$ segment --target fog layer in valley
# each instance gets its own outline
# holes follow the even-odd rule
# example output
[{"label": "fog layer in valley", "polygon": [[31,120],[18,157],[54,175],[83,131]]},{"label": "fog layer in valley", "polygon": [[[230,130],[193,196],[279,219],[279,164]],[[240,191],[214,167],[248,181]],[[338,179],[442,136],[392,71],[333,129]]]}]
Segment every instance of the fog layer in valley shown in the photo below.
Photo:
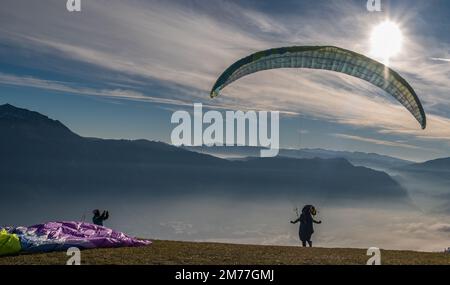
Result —
[{"label": "fog layer in valley", "polygon": [[334,206],[325,201],[303,200],[305,201],[273,200],[269,201],[256,197],[254,201],[239,202],[235,199],[219,198],[198,198],[186,196],[177,198],[139,199],[132,197],[116,199],[112,197],[68,197],[63,201],[54,201],[47,199],[25,203],[22,208],[27,211],[7,211],[3,206],[1,211],[2,223],[26,225],[54,220],[90,220],[92,208],[109,209],[112,215],[105,225],[136,236],[154,239],[258,244],[267,245],[299,245],[298,236],[298,225],[290,225],[290,220],[297,218],[294,209],[297,205],[300,212],[303,204],[314,203],[319,211],[317,218],[324,223],[315,226],[314,245],[318,247],[357,248],[368,248],[373,246],[388,249],[403,249],[425,251],[441,251],[450,245],[449,239],[450,229],[449,216],[441,214],[427,214],[417,208],[409,207],[396,208],[395,204],[380,204],[364,205],[349,201]]}]

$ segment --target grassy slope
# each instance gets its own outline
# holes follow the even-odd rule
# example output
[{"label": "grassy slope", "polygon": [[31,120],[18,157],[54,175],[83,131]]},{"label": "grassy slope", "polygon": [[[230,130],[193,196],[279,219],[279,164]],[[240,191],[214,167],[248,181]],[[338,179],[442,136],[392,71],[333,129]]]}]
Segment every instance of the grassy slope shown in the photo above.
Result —
[{"label": "grassy slope", "polygon": [[[279,265],[332,264],[347,265],[351,264],[364,265],[368,259],[366,255],[366,250],[358,249],[335,249],[270,246],[224,244],[214,243],[202,243],[167,241],[155,241],[151,246],[136,248],[98,249],[81,251],[82,264],[143,264],[158,265],[162,264],[169,265],[173,264],[180,265],[206,265],[210,264],[227,265],[239,264],[244,265],[271,265],[275,264]],[[450,265],[450,254],[438,253],[423,253],[407,251],[382,251],[382,264],[441,264]],[[0,265],[9,264],[51,264],[64,265],[68,257],[62,252],[52,252],[54,253],[18,255],[20,256],[0,257]]]}]

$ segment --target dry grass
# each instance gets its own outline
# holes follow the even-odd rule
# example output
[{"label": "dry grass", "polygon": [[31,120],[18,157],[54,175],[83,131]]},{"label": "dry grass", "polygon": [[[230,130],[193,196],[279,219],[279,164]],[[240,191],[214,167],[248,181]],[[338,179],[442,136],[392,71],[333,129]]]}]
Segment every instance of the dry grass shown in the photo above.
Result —
[{"label": "dry grass", "polygon": [[[366,250],[358,249],[340,249],[287,247],[277,246],[242,245],[214,243],[200,243],[156,240],[152,245],[146,247],[84,250],[81,255],[83,265],[97,265],[111,264],[120,265],[311,265],[364,265],[368,259],[366,255]],[[450,254],[438,253],[426,253],[407,251],[382,251],[382,263],[388,265],[450,265]],[[40,254],[25,254],[0,258],[0,265],[26,265],[30,264],[45,265],[64,265],[68,258],[64,252],[55,252]]]}]

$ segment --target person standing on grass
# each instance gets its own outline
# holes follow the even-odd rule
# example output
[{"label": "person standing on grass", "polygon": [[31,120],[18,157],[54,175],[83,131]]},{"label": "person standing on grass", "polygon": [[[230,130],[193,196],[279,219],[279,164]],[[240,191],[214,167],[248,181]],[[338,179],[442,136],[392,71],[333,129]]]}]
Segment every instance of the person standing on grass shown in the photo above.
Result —
[{"label": "person standing on grass", "polygon": [[290,222],[293,224],[300,222],[299,233],[299,237],[302,243],[303,247],[306,247],[306,243],[308,243],[310,247],[312,247],[312,243],[311,239],[313,232],[314,234],[314,229],[313,224],[320,224],[323,222],[314,220],[313,215],[314,217],[317,213],[317,212],[314,206],[310,205],[305,205],[300,216],[297,220]]}]

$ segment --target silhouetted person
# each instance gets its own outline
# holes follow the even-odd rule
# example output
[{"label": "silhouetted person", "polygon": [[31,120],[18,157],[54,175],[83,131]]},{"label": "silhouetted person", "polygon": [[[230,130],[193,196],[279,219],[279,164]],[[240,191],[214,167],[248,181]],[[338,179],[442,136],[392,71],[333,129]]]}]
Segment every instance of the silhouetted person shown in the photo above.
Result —
[{"label": "silhouetted person", "polygon": [[296,224],[296,223],[300,222],[299,233],[299,237],[302,242],[303,247],[306,247],[306,243],[308,243],[310,247],[312,247],[312,243],[311,239],[312,235],[314,232],[313,223],[320,224],[323,222],[314,220],[313,216],[315,216],[317,212],[316,211],[315,207],[311,205],[307,205],[302,209],[302,213],[298,219],[294,221],[291,221],[292,224]]},{"label": "silhouetted person", "polygon": [[104,210],[102,214],[100,214],[100,210],[97,209],[93,211],[93,215],[94,215],[92,219],[93,224],[103,226],[103,222],[109,218],[109,212]]}]

